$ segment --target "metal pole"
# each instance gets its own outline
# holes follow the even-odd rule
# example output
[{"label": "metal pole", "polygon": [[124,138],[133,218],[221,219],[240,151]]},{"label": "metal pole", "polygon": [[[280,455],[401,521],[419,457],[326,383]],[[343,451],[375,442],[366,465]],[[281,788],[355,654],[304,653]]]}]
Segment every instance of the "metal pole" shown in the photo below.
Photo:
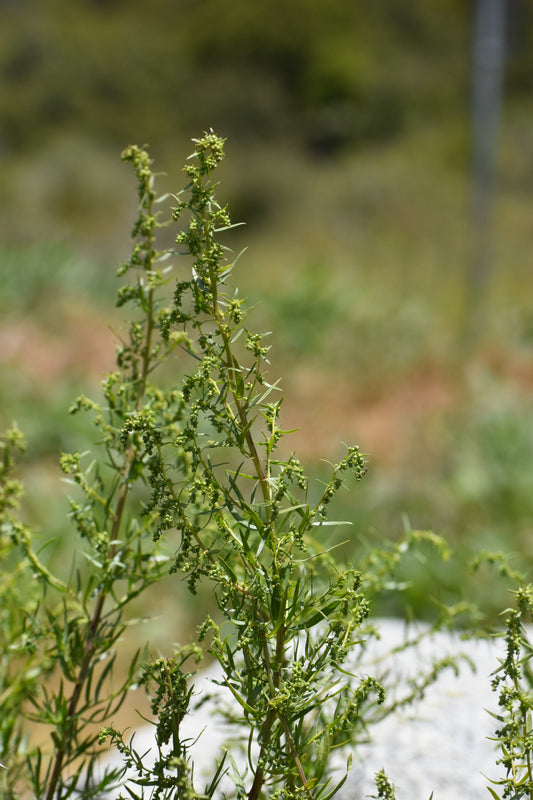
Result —
[{"label": "metal pole", "polygon": [[473,245],[469,279],[469,307],[466,313],[475,317],[489,281],[492,268],[492,249],[491,224],[494,190],[495,157],[502,102],[504,62],[505,56],[505,36],[506,0],[475,0],[472,96],[472,129],[473,151],[472,176],[472,211]]}]

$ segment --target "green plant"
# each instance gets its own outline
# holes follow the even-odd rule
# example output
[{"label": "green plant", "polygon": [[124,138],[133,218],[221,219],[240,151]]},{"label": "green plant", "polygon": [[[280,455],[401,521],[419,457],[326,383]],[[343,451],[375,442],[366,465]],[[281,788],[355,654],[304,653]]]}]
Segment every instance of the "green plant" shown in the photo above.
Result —
[{"label": "green plant", "polygon": [[[357,570],[336,561],[329,531],[343,524],[327,518],[331,502],[347,480],[363,478],[367,466],[357,447],[349,447],[320,488],[312,487],[295,455],[281,455],[280,388],[268,380],[268,349],[264,337],[249,328],[246,305],[229,283],[234,265],[224,240],[232,226],[227,208],[217,203],[212,173],[223,158],[223,141],[212,132],[199,139],[186,169],[189,184],[175,199],[174,220],[186,223],[177,237],[178,254],[157,249],[157,233],[166,224],[160,220],[148,153],[132,145],[122,156],[135,167],[140,205],[131,258],[118,272],[132,280],[120,289],[118,304],[130,307],[130,324],[117,355],[117,369],[104,380],[102,405],[83,396],[73,403],[71,413],[89,412],[98,432],[100,453],[92,460],[79,453],[63,454],[60,467],[76,491],[70,502],[70,516],[83,544],[83,558],[67,577],[54,575],[36,549],[31,533],[15,514],[20,488],[12,480],[12,449],[22,441],[14,428],[4,448],[2,531],[8,560],[18,559],[9,602],[31,585],[25,606],[5,625],[7,652],[31,655],[18,675],[8,658],[3,673],[16,726],[4,738],[0,758],[8,762],[5,797],[24,797],[25,779],[10,769],[27,753],[27,780],[35,797],[57,800],[71,796],[99,797],[122,778],[127,765],[138,773],[123,790],[131,797],[212,798],[226,772],[233,778],[235,798],[329,800],[346,779],[333,779],[331,752],[356,745],[373,719],[388,712],[384,689],[374,677],[357,674],[356,663],[373,631],[367,620],[372,598],[386,586],[396,588],[393,575],[403,555],[424,540],[447,555],[439,537],[409,530],[400,542],[371,553]],[[205,580],[211,584],[217,608],[200,627],[198,641],[219,663],[222,681],[238,707],[229,720],[244,734],[247,766],[221,754],[206,785],[198,792],[189,752],[191,743],[181,732],[194,690],[194,668],[187,666],[202,653],[195,642],[153,660],[148,652],[134,654],[121,678],[114,667],[122,638],[127,636],[137,599],[169,569],[182,575],[193,594]],[[154,715],[158,757],[151,767],[112,721],[137,680],[147,688]],[[96,769],[100,743],[109,738],[124,756],[124,768]],[[50,732],[50,745],[22,745],[24,717]],[[404,702],[413,701],[451,660],[437,658],[428,675],[411,689]],[[195,368],[176,380],[180,357]],[[167,291],[173,278],[172,255],[178,261],[171,303]],[[382,780],[379,796],[392,796]],[[443,609],[446,622],[455,614]]]},{"label": "green plant", "polygon": [[[209,637],[209,650],[221,664],[224,682],[240,706],[240,715],[259,751],[250,761],[251,779],[245,795],[252,800],[268,791],[279,797],[324,797],[332,792],[325,777],[328,750],[350,740],[362,719],[361,709],[373,692],[381,700],[382,688],[368,677],[353,687],[338,669],[357,640],[369,606],[360,588],[361,576],[352,569],[339,570],[317,537],[327,528],[327,507],[349,472],[361,479],[366,467],[357,447],[348,449],[315,503],[308,503],[308,483],[295,456],[282,460],[276,454],[283,433],[279,425],[280,401],[275,399],[276,387],[268,383],[262,371],[268,352],[262,337],[248,329],[242,300],[225,289],[233,267],[218,237],[232,226],[227,210],[216,202],[210,175],[222,157],[222,141],[212,133],[197,142],[193,163],[185,168],[190,180],[188,200],[178,195],[174,219],[188,215],[188,227],[176,240],[193,258],[192,274],[176,283],[173,308],[161,311],[159,318],[163,343],[179,344],[195,356],[198,370],[185,378],[179,400],[185,411],[180,431],[172,439],[161,435],[159,424],[144,412],[130,417],[121,429],[124,439],[142,436],[146,449],[145,461],[151,493],[145,505],[145,515],[157,511],[158,523],[153,534],[156,541],[169,530],[180,531],[179,552],[172,569],[185,573],[192,592],[200,579],[213,580],[222,625],[209,617],[200,630],[200,642]],[[160,765],[160,778],[173,763],[179,767],[165,788],[171,792],[182,776],[187,746],[179,737],[179,723],[187,709],[181,691],[174,690],[154,703],[159,716],[158,743],[173,744]],[[148,675],[159,689],[181,678],[181,663],[168,662]],[[127,153],[142,170],[147,156],[134,148]],[[122,297],[136,299],[138,288],[128,289]],[[237,779],[244,793],[245,777]],[[193,788],[183,784],[184,795]],[[182,464],[187,459],[185,480]]]},{"label": "green plant", "polygon": [[[49,800],[68,796],[76,788],[92,786],[92,775],[100,727],[118,710],[137,678],[136,667],[139,655],[134,656],[124,677],[117,681],[113,667],[117,655],[113,648],[128,629],[122,615],[138,596],[164,573],[168,559],[154,547],[150,533],[153,515],[141,513],[143,462],[147,452],[141,437],[123,436],[123,428],[129,418],[154,414],[163,407],[161,393],[148,383],[149,376],[159,360],[159,348],[152,341],[155,324],[154,287],[149,280],[137,285],[136,301],[145,313],[142,323],[134,319],[117,357],[118,371],[105,379],[103,408],[81,396],[70,409],[73,414],[82,409],[93,411],[104,455],[99,463],[90,462],[78,453],[62,455],[61,468],[80,494],[70,502],[70,517],[84,543],[87,568],[78,562],[73,575],[64,580],[52,574],[36,551],[30,531],[9,511],[4,517],[3,532],[12,554],[15,548],[24,555],[19,564],[35,577],[40,591],[28,598],[31,608],[7,641],[12,652],[24,636],[35,657],[32,685],[15,694],[28,720],[48,727],[53,749],[39,745],[28,759],[29,782],[35,796]],[[133,258],[142,259],[147,278],[156,255],[152,248],[155,224],[142,230],[142,241]],[[182,405],[178,402],[173,412],[168,411],[171,396],[158,423],[161,436],[170,436]],[[139,174],[143,216],[149,217],[155,197]],[[102,792],[117,775],[112,772],[103,776],[98,788]],[[16,797],[17,783],[12,782],[9,769],[10,791]],[[6,471],[11,465],[10,450],[5,450]],[[18,584],[15,590],[22,596],[25,587]],[[46,675],[38,691],[34,691],[37,682]]]},{"label": "green plant", "polygon": [[[500,713],[491,715],[499,722],[493,739],[498,742],[501,754],[497,763],[502,764],[505,770],[505,778],[492,782],[503,790],[502,798],[533,800],[533,727],[532,722],[533,700],[533,672],[531,666],[533,650],[525,624],[526,620],[531,620],[533,608],[533,585],[526,583],[521,575],[510,570],[502,557],[498,564],[519,586],[514,592],[515,600],[514,606],[505,610],[506,618],[505,633],[506,653],[494,675],[492,683],[493,690],[498,693]],[[494,788],[488,787],[492,797],[498,800],[500,796]]]},{"label": "green plant", "polygon": [[6,432],[0,445],[0,557],[2,564],[2,579],[0,583],[0,631],[3,647],[0,657],[0,748],[2,764],[10,764],[8,771],[0,768],[0,792],[2,797],[12,798],[11,788],[19,779],[23,771],[23,753],[26,745],[23,720],[23,709],[29,695],[34,692],[42,674],[47,672],[46,665],[36,654],[32,634],[32,620],[38,593],[33,586],[24,564],[17,557],[13,536],[22,534],[24,527],[17,517],[22,490],[21,483],[14,477],[15,455],[25,449],[24,437],[15,424]]}]

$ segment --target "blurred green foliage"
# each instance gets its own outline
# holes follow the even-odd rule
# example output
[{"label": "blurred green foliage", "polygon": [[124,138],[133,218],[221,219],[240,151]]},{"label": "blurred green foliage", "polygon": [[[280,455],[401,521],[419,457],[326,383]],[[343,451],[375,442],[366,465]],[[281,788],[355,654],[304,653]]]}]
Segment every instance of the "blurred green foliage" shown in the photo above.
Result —
[{"label": "blurred green foliage", "polygon": [[458,0],[440,0],[436,3],[356,0],[254,0],[234,0],[230,7],[217,0],[89,0],[73,3],[66,0],[0,4],[0,106],[2,110],[2,146],[8,150],[35,147],[54,132],[72,129],[120,145],[133,136],[151,141],[155,148],[212,125],[237,142],[250,137],[290,136],[297,142],[325,152],[343,145],[387,139],[419,118],[420,109],[443,115],[464,99],[468,84],[469,7]]},{"label": "blurred green foliage", "polygon": [[[117,262],[125,255],[135,210],[131,183],[119,162],[119,152],[129,141],[150,142],[158,166],[169,171],[168,187],[174,190],[177,177],[172,172],[188,151],[188,138],[211,126],[228,139],[231,170],[223,176],[234,219],[248,223],[241,240],[239,230],[231,244],[237,252],[243,242],[250,251],[239,264],[237,282],[255,305],[259,328],[271,330],[273,374],[283,374],[289,427],[292,406],[309,408],[309,421],[293,446],[312,462],[320,434],[331,445],[353,437],[371,457],[366,489],[353,496],[338,517],[354,520],[354,542],[384,534],[400,535],[406,513],[413,526],[432,527],[462,549],[465,562],[481,546],[500,547],[531,566],[531,373],[533,347],[530,194],[533,186],[532,88],[533,83],[533,6],[524,0],[510,1],[505,115],[499,160],[498,197],[494,225],[494,279],[487,297],[484,327],[474,352],[458,350],[466,309],[464,307],[464,266],[469,262],[468,218],[471,5],[462,0],[18,0],[0,2],[0,311],[2,315],[0,417],[4,426],[16,417],[29,439],[36,462],[25,464],[35,500],[27,512],[36,521],[43,499],[57,510],[54,523],[60,541],[63,495],[54,491],[58,449],[83,449],[87,433],[64,414],[79,391],[93,392],[106,368],[89,361],[89,344],[95,348],[103,330],[121,333],[121,319],[112,310]],[[464,588],[464,574],[434,574],[427,565],[411,564],[411,601],[418,610],[429,592]],[[478,583],[488,609],[501,604],[492,584]],[[435,382],[449,399],[443,408],[427,394]],[[66,351],[63,370],[50,362],[50,351]],[[21,346],[7,346],[21,332]],[[318,431],[313,419],[329,420]],[[382,425],[381,441],[371,426]]]},{"label": "blurred green foliage", "polygon": [[[387,139],[429,114],[443,117],[468,102],[471,7],[460,0],[413,1],[327,0],[234,0],[230,7],[219,0],[85,0],[43,0],[32,2],[0,3],[0,99],[3,149],[12,150],[37,146],[57,130],[73,129],[120,146],[133,136],[150,141],[157,148],[212,125],[234,140],[286,136],[317,151],[328,152],[342,146]],[[510,51],[508,92],[525,93],[531,89],[531,6],[516,1],[510,4]]]}]

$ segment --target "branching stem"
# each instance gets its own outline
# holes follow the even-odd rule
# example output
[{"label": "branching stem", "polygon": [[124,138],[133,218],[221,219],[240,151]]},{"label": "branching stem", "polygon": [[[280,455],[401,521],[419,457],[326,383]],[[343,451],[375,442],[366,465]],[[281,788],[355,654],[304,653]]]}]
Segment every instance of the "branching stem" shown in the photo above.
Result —
[{"label": "branching stem", "polygon": [[[60,798],[59,787],[63,765],[71,744],[75,739],[75,728],[79,701],[90,671],[97,649],[97,637],[110,587],[104,582],[97,593],[93,612],[88,625],[85,647],[76,682],[69,700],[66,717],[66,724],[56,747],[53,765],[44,800],[52,800],[57,791]],[[112,518],[112,522],[109,540],[111,544],[108,553],[109,563],[115,556],[119,537],[128,497],[130,486],[129,476],[136,457],[136,450],[131,446],[127,452],[122,470],[118,498]],[[153,290],[149,288],[147,294],[147,315],[144,344],[141,349],[141,380],[138,385],[135,406],[136,412],[140,410],[146,390],[146,385],[151,363],[151,344],[154,321]]]}]

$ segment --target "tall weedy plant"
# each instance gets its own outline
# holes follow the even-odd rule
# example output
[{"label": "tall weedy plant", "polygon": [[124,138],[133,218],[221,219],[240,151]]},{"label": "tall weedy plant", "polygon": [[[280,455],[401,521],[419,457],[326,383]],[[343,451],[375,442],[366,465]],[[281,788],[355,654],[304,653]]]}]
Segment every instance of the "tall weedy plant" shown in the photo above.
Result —
[{"label": "tall weedy plant", "polygon": [[533,648],[525,623],[533,617],[533,585],[527,583],[522,575],[509,567],[504,557],[499,554],[490,554],[487,559],[498,566],[500,573],[510,577],[517,586],[513,593],[515,600],[514,605],[505,611],[505,635],[506,651],[498,669],[493,673],[492,688],[498,694],[499,712],[490,714],[497,722],[494,739],[498,744],[501,753],[497,763],[503,766],[506,775],[499,780],[492,782],[502,793],[489,786],[489,792],[494,799],[507,798],[533,800],[533,672],[531,664]]},{"label": "tall weedy plant", "polygon": [[[188,185],[174,200],[173,220],[181,225],[175,254],[158,250],[157,235],[161,226],[148,153],[131,146],[122,155],[136,169],[140,213],[133,232],[135,243],[130,261],[118,271],[131,280],[119,293],[119,305],[129,305],[131,323],[118,351],[117,369],[104,380],[102,405],[80,396],[70,412],[89,411],[99,434],[102,457],[91,460],[77,453],[62,455],[61,467],[76,490],[69,512],[83,543],[85,566],[79,564],[70,580],[54,576],[36,554],[28,528],[15,516],[19,487],[11,478],[13,448],[22,443],[15,428],[5,441],[0,504],[3,547],[33,587],[22,613],[1,620],[11,653],[25,657],[26,670],[18,673],[6,662],[1,678],[10,698],[11,727],[0,719],[1,759],[8,763],[4,797],[26,797],[27,787],[42,800],[101,797],[124,776],[120,766],[97,770],[98,743],[109,737],[136,773],[123,790],[123,796],[186,799],[215,796],[224,772],[232,775],[235,799],[329,800],[346,778],[333,780],[331,752],[363,737],[368,718],[385,697],[380,683],[370,676],[357,677],[350,671],[369,634],[366,625],[371,595],[389,581],[402,554],[424,537],[441,548],[438,538],[412,531],[395,547],[369,557],[360,571],[338,564],[326,545],[330,504],[346,478],[362,479],[366,470],[364,458],[356,447],[349,447],[315,496],[296,456],[280,456],[282,395],[268,377],[268,345],[248,324],[248,309],[230,283],[236,261],[222,242],[232,226],[227,208],[217,203],[213,173],[223,157],[223,141],[212,132],[197,140],[186,170]],[[210,581],[218,610],[199,627],[199,643],[220,663],[220,681],[234,701],[231,720],[244,735],[245,762],[221,754],[208,781],[199,788],[183,726],[193,696],[194,668],[187,665],[201,651],[196,643],[153,661],[138,654],[119,680],[114,669],[117,646],[131,621],[133,603],[169,569],[184,576],[193,594],[201,581]],[[152,699],[157,757],[151,765],[111,723],[140,674],[140,678]],[[24,715],[50,732],[49,744],[27,746],[18,722]],[[385,776],[380,774],[379,796],[393,796]],[[187,365],[185,377],[176,381],[177,354]],[[445,659],[430,672],[433,678],[450,662]],[[21,583],[2,592],[23,592]]]},{"label": "tall weedy plant", "polygon": [[[75,789],[94,797],[116,779],[118,772],[112,770],[95,784],[93,773],[100,727],[116,713],[137,677],[138,654],[120,682],[114,677],[115,647],[127,628],[125,612],[136,598],[169,568],[152,540],[158,514],[140,507],[152,445],[143,435],[143,420],[150,420],[163,441],[178,436],[177,420],[182,418],[183,402],[176,392],[163,393],[150,382],[150,376],[172,345],[155,340],[157,313],[155,298],[159,277],[154,265],[159,255],[153,247],[158,221],[152,211],[155,198],[146,156],[136,160],[141,213],[135,229],[140,238],[128,267],[140,268],[137,284],[121,293],[119,302],[132,301],[141,314],[132,321],[117,356],[117,370],[104,381],[104,401],[102,407],[82,396],[72,405],[71,414],[85,409],[93,413],[104,456],[98,461],[91,461],[77,453],[62,455],[61,466],[68,480],[79,490],[70,505],[70,516],[84,543],[85,568],[79,565],[73,577],[66,581],[52,574],[35,552],[30,530],[15,515],[20,489],[11,477],[13,448],[21,443],[16,430],[9,432],[4,449],[2,536],[12,561],[14,547],[24,554],[18,569],[28,568],[11,594],[25,597],[31,608],[20,620],[20,612],[8,630],[7,653],[30,656],[33,663],[23,687],[17,687],[17,672],[4,668],[4,679],[10,681],[10,693],[30,721],[47,726],[53,747],[38,746],[27,759],[28,777],[34,796],[47,800],[70,796]],[[3,738],[3,754],[8,764],[6,796],[17,796],[20,755],[20,733]],[[185,480],[190,471],[183,452],[180,466]],[[25,594],[29,583],[33,586],[29,596]]]},{"label": "tall weedy plant", "polygon": [[[143,440],[146,477],[151,493],[144,507],[144,515],[158,514],[153,538],[179,534],[178,555],[172,568],[185,574],[192,592],[204,577],[213,582],[222,624],[208,617],[200,632],[200,641],[209,640],[208,648],[222,668],[223,680],[239,706],[238,720],[249,730],[248,777],[238,776],[238,794],[253,800],[264,796],[322,798],[332,794],[325,777],[329,748],[348,742],[362,719],[361,708],[370,693],[381,695],[381,687],[370,677],[352,684],[341,669],[348,653],[358,640],[369,606],[361,590],[361,576],[352,569],[339,569],[320,542],[326,527],[328,506],[348,473],[360,480],[366,468],[358,448],[349,448],[315,503],[308,502],[308,482],[296,457],[280,458],[277,454],[282,432],[279,423],[281,401],[264,373],[268,350],[263,337],[249,329],[243,301],[227,287],[234,265],[219,237],[232,226],[227,209],[217,202],[211,175],[223,157],[223,141],[211,132],[196,142],[196,151],[185,170],[190,182],[186,192],[177,196],[173,219],[188,222],[176,241],[182,252],[193,257],[175,286],[173,307],[158,311],[161,339],[167,349],[177,343],[190,354],[197,368],[184,379],[178,401],[183,421],[173,436],[165,435],[157,418],[141,409],[124,421],[121,433],[124,442]],[[179,692],[165,693],[165,720],[158,733],[160,743],[172,742],[164,764],[170,794],[183,778],[185,746],[178,733],[183,711],[184,686]],[[175,674],[173,663],[147,670],[159,688]],[[132,147],[126,154],[139,169],[146,169],[146,154]],[[148,279],[160,284],[164,276],[153,274]],[[138,288],[131,288],[127,294],[136,299]]]}]

